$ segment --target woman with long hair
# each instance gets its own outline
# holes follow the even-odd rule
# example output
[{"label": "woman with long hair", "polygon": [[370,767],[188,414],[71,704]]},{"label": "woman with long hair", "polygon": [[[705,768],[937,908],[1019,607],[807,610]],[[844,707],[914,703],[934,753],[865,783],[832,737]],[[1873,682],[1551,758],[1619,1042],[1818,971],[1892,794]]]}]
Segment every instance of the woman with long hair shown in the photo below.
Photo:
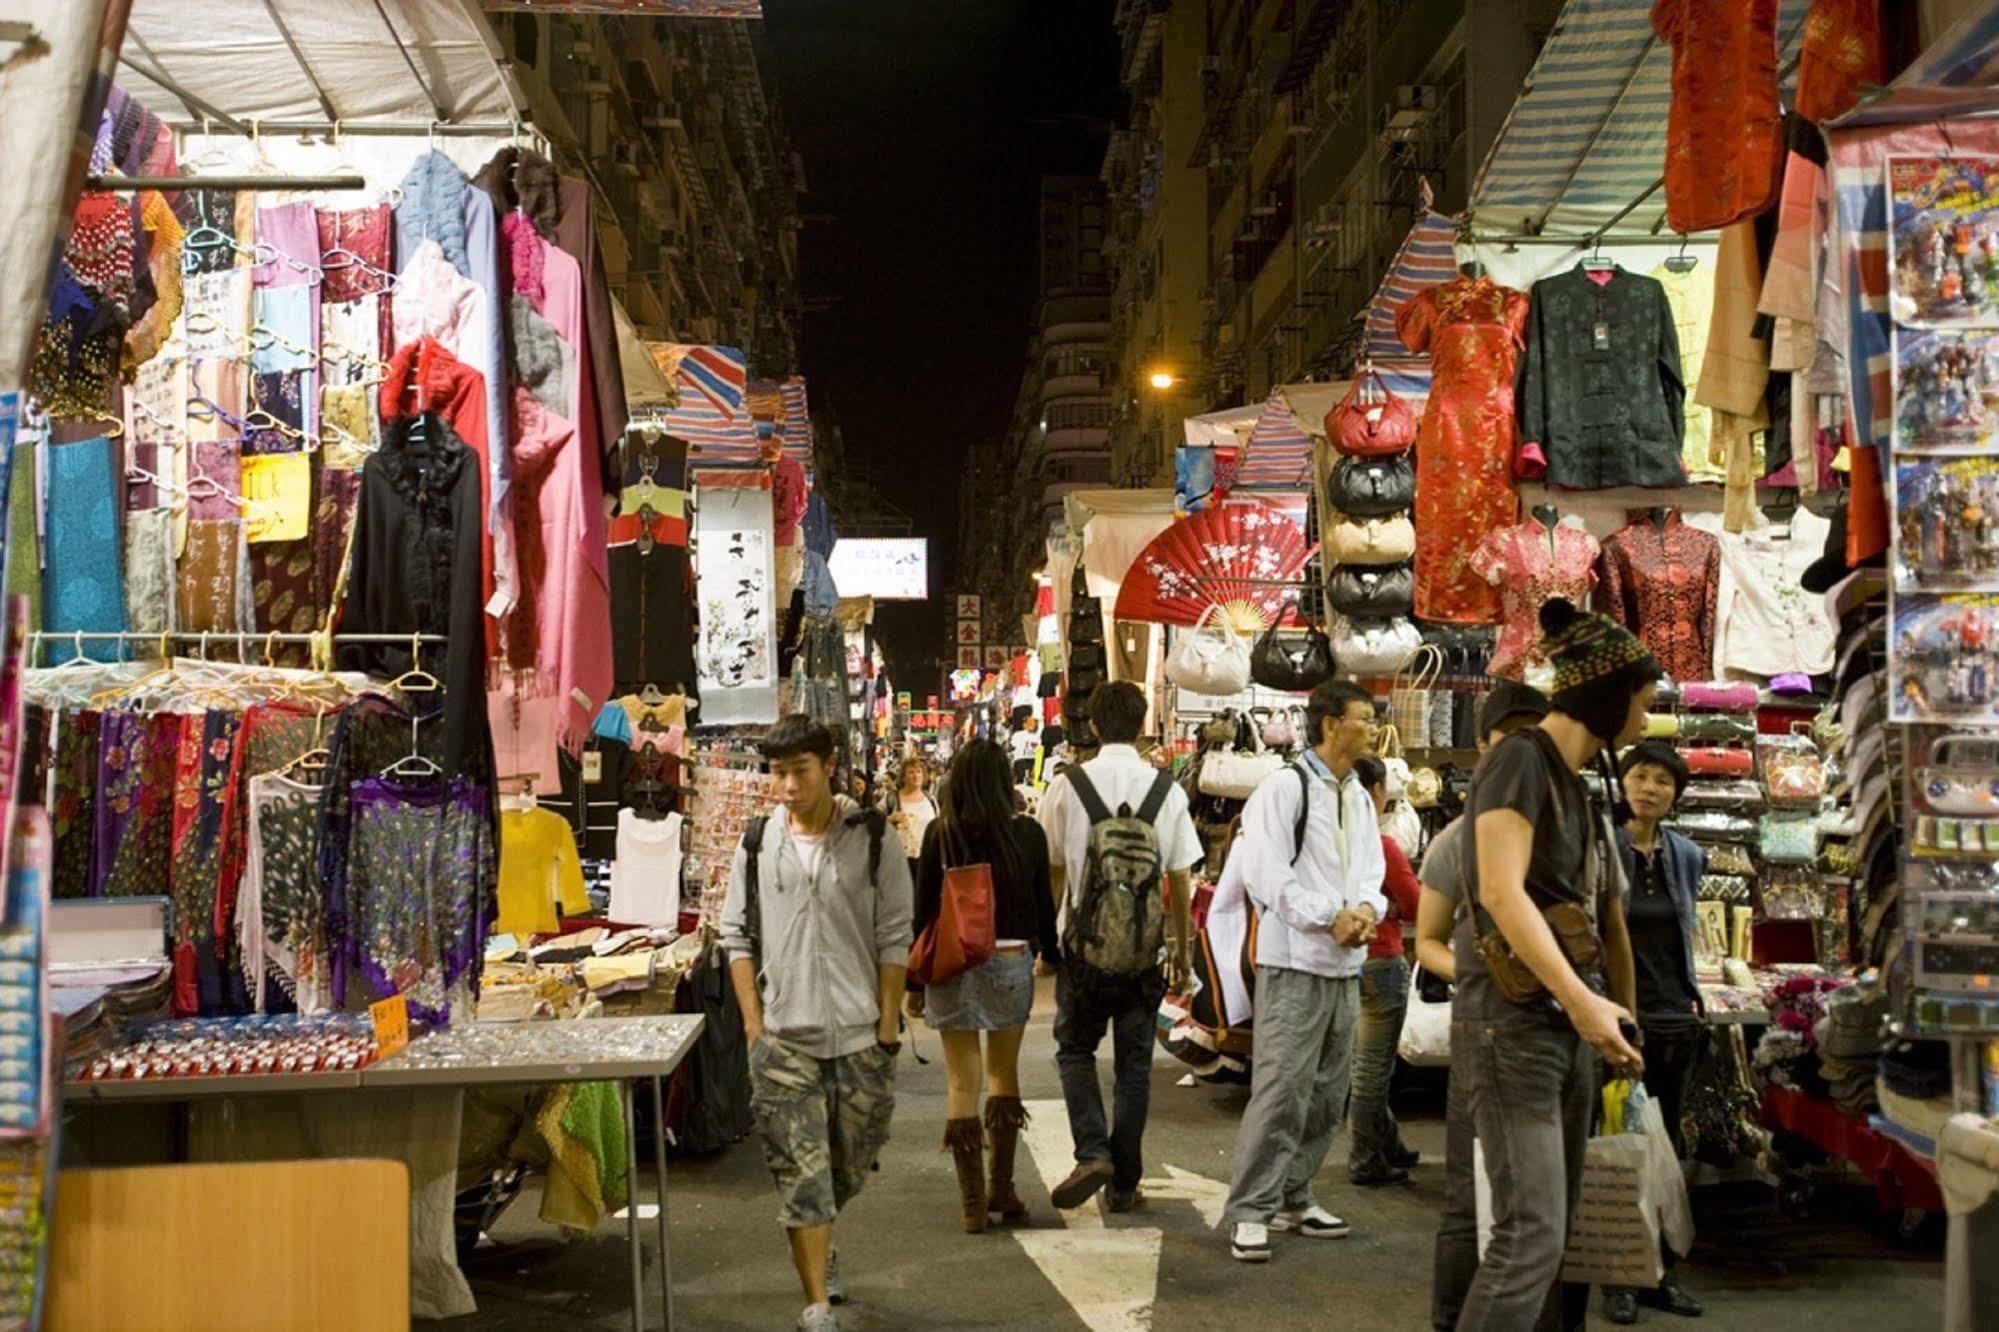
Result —
[{"label": "woman with long hair", "polygon": [[[961,747],[949,771],[938,818],[927,829],[918,863],[914,926],[918,936],[938,918],[947,868],[988,864],[994,891],[995,953],[983,965],[927,989],[927,1022],[941,1035],[947,1076],[947,1121],[944,1146],[953,1156],[960,1187],[963,1227],[969,1234],[985,1230],[990,1212],[1007,1222],[1024,1221],[1027,1209],[1012,1185],[1016,1147],[1026,1116],[1019,1092],[1018,1054],[1034,996],[1035,955],[1054,960],[1058,947],[1046,838],[1036,821],[1015,814],[1010,762],[1005,750],[990,740],[974,740]],[[990,1176],[985,1172],[985,1134],[991,1137]],[[982,1074],[987,1095],[982,1127],[979,1102]]]}]

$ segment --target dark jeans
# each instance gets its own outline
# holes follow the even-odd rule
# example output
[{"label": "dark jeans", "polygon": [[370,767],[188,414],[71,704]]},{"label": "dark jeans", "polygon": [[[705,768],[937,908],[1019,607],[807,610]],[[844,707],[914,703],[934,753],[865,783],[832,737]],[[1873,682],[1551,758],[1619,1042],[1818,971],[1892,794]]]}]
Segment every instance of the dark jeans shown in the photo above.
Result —
[{"label": "dark jeans", "polygon": [[1349,1171],[1386,1168],[1388,1152],[1401,1146],[1400,1133],[1388,1103],[1400,1032],[1407,1008],[1410,977],[1407,963],[1399,956],[1367,960],[1359,976],[1360,1009],[1356,1037],[1349,1118],[1351,1127]]},{"label": "dark jeans", "polygon": [[1525,1009],[1487,1018],[1465,1018],[1453,1022],[1453,1072],[1464,1071],[1471,1114],[1490,1184],[1494,1222],[1488,1248],[1469,1290],[1457,1325],[1466,1332],[1532,1327],[1557,1282],[1572,1218],[1579,1198],[1597,1083],[1595,1052],[1569,1027]]},{"label": "dark jeans", "polygon": [[1455,1063],[1450,1071],[1447,1098],[1443,1211],[1433,1250],[1432,1325],[1436,1332],[1449,1332],[1456,1327],[1468,1290],[1479,1268],[1474,1167],[1474,1133],[1469,1102],[1469,1072]]},{"label": "dark jeans", "polygon": [[[1149,1082],[1160,985],[1155,981],[1106,985],[1090,977],[1077,963],[1065,962],[1057,973],[1057,1011],[1054,1027],[1059,1072],[1078,1163],[1107,1160],[1114,1166],[1113,1186],[1124,1191],[1136,1187],[1142,1176],[1142,1138],[1149,1105]],[[1096,1069],[1096,1052],[1108,1025],[1113,1038],[1114,1124],[1108,1127]]]}]

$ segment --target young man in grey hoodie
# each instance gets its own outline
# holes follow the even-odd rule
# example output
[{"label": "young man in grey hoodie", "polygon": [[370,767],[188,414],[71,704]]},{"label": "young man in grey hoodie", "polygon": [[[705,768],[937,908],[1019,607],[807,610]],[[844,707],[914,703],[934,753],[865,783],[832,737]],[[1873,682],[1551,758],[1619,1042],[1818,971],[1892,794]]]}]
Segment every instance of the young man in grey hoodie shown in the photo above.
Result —
[{"label": "young man in grey hoodie", "polygon": [[789,715],[770,728],[760,745],[776,787],[779,810],[752,822],[737,850],[722,916],[721,937],[749,1043],[748,1061],[765,1158],[781,1196],[780,1216],[808,1302],[797,1326],[819,1332],[838,1329],[832,1306],[845,1300],[831,1243],[834,1218],[859,1190],[886,1140],[894,1102],[894,1062],[899,1051],[898,1020],[912,935],[912,895],[907,865],[898,845],[883,855],[884,820],[831,789],[835,739],[828,727],[803,715]]}]

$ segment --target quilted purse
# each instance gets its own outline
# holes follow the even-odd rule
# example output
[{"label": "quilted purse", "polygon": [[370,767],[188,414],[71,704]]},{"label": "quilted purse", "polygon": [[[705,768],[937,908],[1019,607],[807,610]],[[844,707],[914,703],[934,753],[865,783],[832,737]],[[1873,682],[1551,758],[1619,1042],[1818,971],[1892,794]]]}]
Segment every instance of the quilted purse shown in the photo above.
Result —
[{"label": "quilted purse", "polygon": [[1413,523],[1407,515],[1366,519],[1349,519],[1335,525],[1330,534],[1329,545],[1338,564],[1377,565],[1404,563],[1414,556],[1415,537]]},{"label": "quilted purse", "polygon": [[1391,617],[1409,614],[1413,607],[1414,580],[1412,565],[1402,564],[1389,566],[1342,566],[1335,569],[1327,580],[1327,596],[1334,610],[1344,616],[1375,617]]},{"label": "quilted purse", "polygon": [[1419,425],[1415,414],[1403,400],[1389,390],[1376,371],[1367,370],[1356,376],[1344,398],[1327,415],[1324,432],[1337,450],[1349,456],[1382,457],[1403,453],[1413,444]]},{"label": "quilted purse", "polygon": [[1384,458],[1344,457],[1335,467],[1330,477],[1328,493],[1332,507],[1345,514],[1363,517],[1385,516],[1411,509],[1415,499],[1415,472],[1409,458],[1397,456]]}]

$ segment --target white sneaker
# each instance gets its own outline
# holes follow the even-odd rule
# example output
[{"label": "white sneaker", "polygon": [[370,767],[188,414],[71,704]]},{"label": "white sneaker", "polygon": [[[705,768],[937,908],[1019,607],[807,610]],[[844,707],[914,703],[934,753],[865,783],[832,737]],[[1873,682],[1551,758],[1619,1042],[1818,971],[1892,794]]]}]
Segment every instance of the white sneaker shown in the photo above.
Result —
[{"label": "white sneaker", "polygon": [[1259,1223],[1237,1222],[1232,1229],[1230,1250],[1232,1257],[1243,1262],[1267,1262],[1271,1256],[1268,1226]]},{"label": "white sneaker", "polygon": [[1315,1204],[1299,1211],[1280,1211],[1273,1218],[1268,1229],[1282,1233],[1294,1233],[1317,1238],[1342,1238],[1350,1235],[1350,1227],[1347,1222]]},{"label": "white sneaker", "polygon": [[818,1303],[806,1307],[800,1315],[797,1325],[800,1332],[838,1332],[840,1322],[829,1303]]}]

